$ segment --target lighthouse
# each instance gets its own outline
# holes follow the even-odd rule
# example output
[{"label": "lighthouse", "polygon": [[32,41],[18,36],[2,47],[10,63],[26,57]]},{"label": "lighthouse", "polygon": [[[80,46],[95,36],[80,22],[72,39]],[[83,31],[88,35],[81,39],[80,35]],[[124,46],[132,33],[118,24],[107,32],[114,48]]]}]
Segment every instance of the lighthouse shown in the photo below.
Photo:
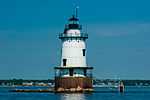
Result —
[{"label": "lighthouse", "polygon": [[58,92],[79,92],[88,91],[92,91],[92,71],[93,67],[90,67],[87,65],[86,58],[87,51],[86,46],[86,41],[88,38],[88,34],[83,32],[82,31],[82,27],[79,22],[79,19],[77,15],[77,9],[76,7],[75,14],[71,16],[68,20],[68,23],[66,24],[63,32],[59,34],[59,39],[60,39],[62,44],[61,47],[61,58],[60,64],[59,66],[54,68],[55,70],[55,91]]}]

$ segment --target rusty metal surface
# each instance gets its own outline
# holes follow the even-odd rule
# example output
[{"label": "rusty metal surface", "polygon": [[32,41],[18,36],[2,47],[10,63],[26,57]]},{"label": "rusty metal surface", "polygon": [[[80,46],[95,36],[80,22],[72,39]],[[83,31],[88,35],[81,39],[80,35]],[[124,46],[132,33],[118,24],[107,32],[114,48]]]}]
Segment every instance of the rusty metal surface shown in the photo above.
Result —
[{"label": "rusty metal surface", "polygon": [[76,88],[86,89],[87,88],[92,88],[92,78],[86,77],[56,77],[55,80],[55,90],[57,90],[59,88],[67,89]]}]

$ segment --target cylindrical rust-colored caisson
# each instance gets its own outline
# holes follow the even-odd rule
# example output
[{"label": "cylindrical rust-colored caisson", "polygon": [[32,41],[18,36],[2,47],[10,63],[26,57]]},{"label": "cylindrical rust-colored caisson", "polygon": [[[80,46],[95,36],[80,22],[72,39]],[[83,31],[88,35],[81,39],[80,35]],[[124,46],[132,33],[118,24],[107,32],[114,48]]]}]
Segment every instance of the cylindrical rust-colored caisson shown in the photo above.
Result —
[{"label": "cylindrical rust-colored caisson", "polygon": [[84,77],[56,77],[55,80],[55,91],[58,92],[72,91],[77,92],[78,91],[91,90],[92,88],[92,78]]}]

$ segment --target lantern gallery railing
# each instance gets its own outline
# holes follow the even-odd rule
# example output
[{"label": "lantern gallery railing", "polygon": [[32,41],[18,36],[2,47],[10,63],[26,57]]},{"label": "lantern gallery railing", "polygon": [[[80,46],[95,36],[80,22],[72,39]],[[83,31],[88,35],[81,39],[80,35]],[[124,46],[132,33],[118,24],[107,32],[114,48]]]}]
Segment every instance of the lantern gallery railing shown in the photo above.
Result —
[{"label": "lantern gallery railing", "polygon": [[67,38],[78,38],[87,39],[88,38],[88,34],[86,33],[80,33],[80,35],[74,35],[76,34],[70,35],[64,33],[60,33],[59,36],[60,39]]}]

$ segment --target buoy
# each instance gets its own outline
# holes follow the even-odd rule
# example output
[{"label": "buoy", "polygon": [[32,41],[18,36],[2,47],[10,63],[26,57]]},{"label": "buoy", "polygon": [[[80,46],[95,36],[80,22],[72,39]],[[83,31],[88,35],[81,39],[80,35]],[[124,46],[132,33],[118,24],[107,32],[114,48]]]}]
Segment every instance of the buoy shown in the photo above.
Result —
[{"label": "buoy", "polygon": [[122,93],[124,92],[124,86],[123,82],[120,82],[119,85],[119,92]]}]

